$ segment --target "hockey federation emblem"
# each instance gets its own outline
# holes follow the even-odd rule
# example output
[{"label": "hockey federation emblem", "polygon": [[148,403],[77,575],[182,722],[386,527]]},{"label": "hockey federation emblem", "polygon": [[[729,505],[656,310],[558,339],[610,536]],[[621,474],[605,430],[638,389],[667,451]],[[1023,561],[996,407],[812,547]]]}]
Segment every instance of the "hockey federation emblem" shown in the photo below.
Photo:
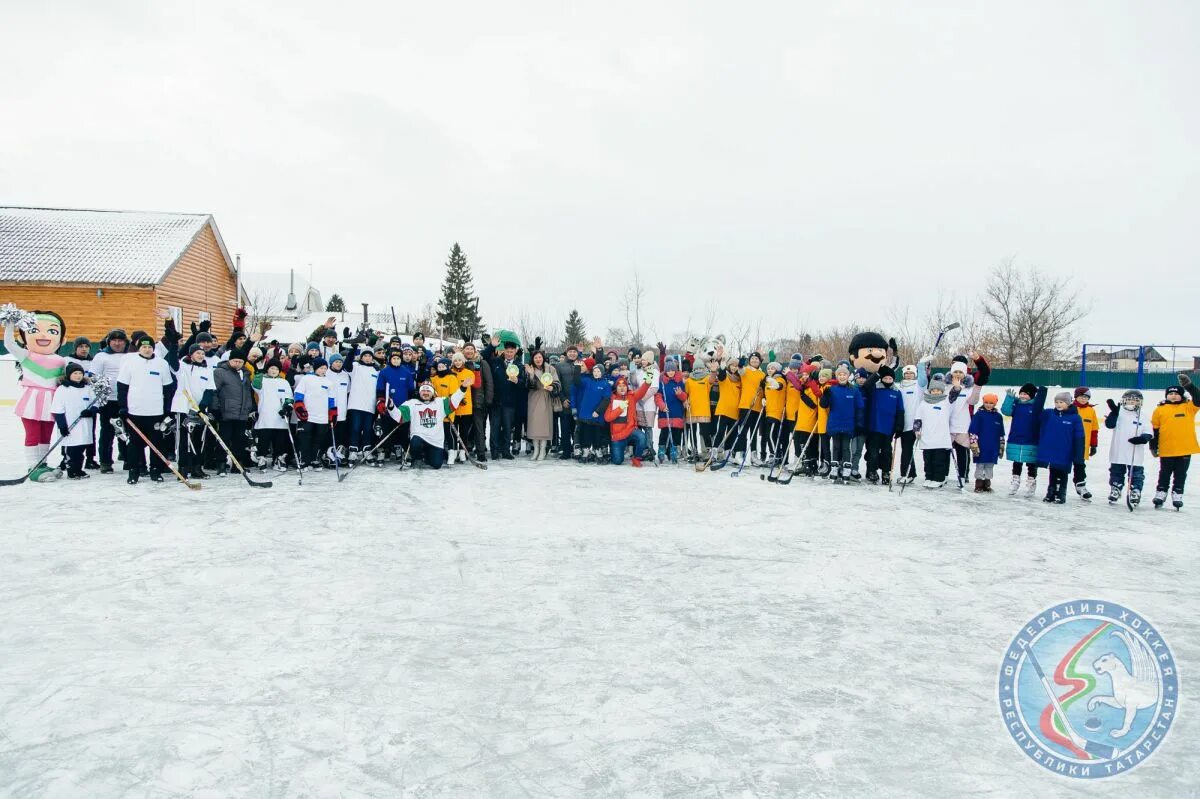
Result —
[{"label": "hockey federation emblem", "polygon": [[425,428],[431,429],[435,427],[437,423],[438,414],[436,409],[432,408],[426,408],[418,410],[418,420],[420,425]]},{"label": "hockey federation emblem", "polygon": [[1005,652],[999,676],[998,697],[1004,726],[1023,752],[1042,768],[1070,778],[1091,779],[1115,776],[1136,767],[1161,747],[1176,717],[1179,700],[1179,674],[1173,654],[1155,626],[1131,609],[1101,600],[1077,600],[1056,605],[1041,612],[1021,628]]}]

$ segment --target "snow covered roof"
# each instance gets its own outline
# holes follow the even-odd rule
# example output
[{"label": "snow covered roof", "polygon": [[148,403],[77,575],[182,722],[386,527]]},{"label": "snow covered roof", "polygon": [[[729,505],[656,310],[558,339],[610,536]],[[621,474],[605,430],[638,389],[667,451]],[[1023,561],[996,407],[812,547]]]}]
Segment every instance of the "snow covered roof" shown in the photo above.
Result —
[{"label": "snow covered roof", "polygon": [[211,228],[230,272],[234,273],[234,266],[211,215],[130,211],[12,207],[0,207],[0,281],[155,285],[163,281],[190,245],[206,226]]},{"label": "snow covered roof", "polygon": [[[345,314],[323,311],[313,312],[297,319],[274,319],[264,335],[265,341],[276,340],[283,343],[305,343],[312,332],[319,326],[323,325],[330,316],[337,317],[336,327],[340,338],[344,327],[349,327],[352,333],[357,330],[362,318],[361,310],[357,313],[348,310]],[[393,330],[390,312],[382,313],[369,312],[368,319],[373,328],[390,336]],[[449,340],[445,342],[435,337],[431,337],[426,340],[426,346],[437,352],[446,344],[457,344]],[[412,335],[400,334],[402,342],[411,343]]]}]

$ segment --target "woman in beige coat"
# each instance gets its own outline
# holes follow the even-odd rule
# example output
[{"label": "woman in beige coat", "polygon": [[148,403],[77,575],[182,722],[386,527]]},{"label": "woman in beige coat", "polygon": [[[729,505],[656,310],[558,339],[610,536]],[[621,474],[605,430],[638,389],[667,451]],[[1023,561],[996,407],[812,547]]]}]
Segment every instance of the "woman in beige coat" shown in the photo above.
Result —
[{"label": "woman in beige coat", "polygon": [[528,391],[529,391],[526,424],[526,435],[534,444],[533,460],[545,460],[549,452],[553,426],[553,400],[560,392],[561,386],[556,371],[547,363],[544,351],[534,351],[531,357],[531,363],[525,366]]}]

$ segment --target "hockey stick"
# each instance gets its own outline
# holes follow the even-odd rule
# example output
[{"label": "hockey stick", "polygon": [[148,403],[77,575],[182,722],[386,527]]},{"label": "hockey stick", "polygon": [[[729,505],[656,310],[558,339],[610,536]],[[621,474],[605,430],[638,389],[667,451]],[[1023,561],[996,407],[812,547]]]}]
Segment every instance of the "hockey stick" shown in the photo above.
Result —
[{"label": "hockey stick", "polygon": [[[343,481],[349,477],[361,464],[369,460],[379,448],[383,446],[394,433],[399,430],[402,425],[397,423],[372,447],[361,455],[359,460],[351,464],[345,475],[339,476],[339,481]],[[403,458],[400,464],[403,465]]]},{"label": "hockey stick", "polygon": [[298,471],[298,485],[303,486],[303,466],[300,461],[293,435],[291,430],[291,426],[285,419],[285,427],[288,437],[295,462],[296,462]]},{"label": "hockey stick", "polygon": [[758,412],[758,417],[746,438],[746,447],[743,451],[741,461],[737,468],[731,473],[731,477],[739,477],[744,470],[747,460],[751,458],[750,451],[753,448],[754,438],[765,414],[765,407]]},{"label": "hockey stick", "polygon": [[336,420],[330,424],[332,462],[334,462],[335,473],[338,482],[341,482],[340,461],[340,455],[337,448],[336,435]]},{"label": "hockey stick", "polygon": [[931,355],[935,353],[941,341],[945,334],[953,330],[957,329],[961,326],[959,322],[953,322],[941,329],[930,353]]},{"label": "hockey stick", "polygon": [[[731,430],[734,434],[734,443],[740,440],[742,431],[749,416],[736,419],[736,424]],[[711,470],[716,471],[726,466],[734,455],[732,447],[720,462],[710,466]],[[751,407],[758,402],[762,392],[762,383],[760,385],[747,409],[748,411]],[[725,438],[728,439],[728,433]]]},{"label": "hockey stick", "polygon": [[188,488],[192,490],[201,490],[201,484],[188,481],[182,474],[171,460],[165,457],[162,453],[151,441],[137,426],[132,420],[126,418],[125,422],[145,443],[150,449],[161,461],[165,463],[170,470],[177,478],[182,483]]},{"label": "hockey stick", "polygon": [[1107,759],[1114,759],[1119,753],[1119,748],[1085,739],[1074,730],[1061,706],[1059,701],[1033,652],[1031,647],[1027,647],[1025,651],[1054,709],[1057,713],[1065,729],[1067,735],[1075,746],[1090,754]]},{"label": "hockey stick", "polygon": [[[84,417],[80,415],[69,427],[67,433],[61,434],[57,440],[50,444],[47,451],[24,475],[19,478],[0,480],[0,487],[5,486],[19,485],[28,480],[32,473],[44,465],[53,451],[68,437],[78,424]],[[95,403],[93,403],[89,408],[95,407]]]},{"label": "hockey stick", "polygon": [[[803,466],[804,458],[809,443],[816,430],[816,421],[814,420],[814,428],[808,432],[800,449],[800,453],[795,467],[788,471],[788,476],[785,478],[777,478],[776,484],[781,486],[789,484]],[[819,460],[819,433],[818,438],[817,455]]]},{"label": "hockey stick", "polygon": [[270,488],[274,485],[272,481],[255,481],[249,476],[228,445],[218,433],[207,414],[201,410],[195,400],[187,389],[183,389],[184,397],[192,408],[198,415],[230,458],[230,460],[249,485],[256,488]]},{"label": "hockey stick", "polygon": [[470,464],[482,470],[487,470],[487,464],[480,462],[468,451],[465,443],[456,425],[452,423],[450,426],[452,431],[467,459]]}]

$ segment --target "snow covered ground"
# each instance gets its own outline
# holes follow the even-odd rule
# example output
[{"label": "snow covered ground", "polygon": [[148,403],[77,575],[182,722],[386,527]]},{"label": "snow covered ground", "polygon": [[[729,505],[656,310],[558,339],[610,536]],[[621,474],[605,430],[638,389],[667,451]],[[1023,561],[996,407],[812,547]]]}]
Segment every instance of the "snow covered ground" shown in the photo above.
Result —
[{"label": "snow covered ground", "polygon": [[[1200,796],[1200,716],[1192,711],[1200,653],[1200,485],[1183,511],[1111,508],[1103,500],[1103,466],[1092,468],[1097,501],[1054,507],[1035,499],[853,486],[797,481],[783,488],[727,471],[698,475],[686,466],[636,469],[518,462],[444,473],[363,470],[341,486],[332,474],[276,477],[274,490],[254,491],[237,478],[211,479],[196,493],[173,484],[126,486],[120,475],[2,489],[6,522],[0,572],[0,795],[28,797],[188,796],[193,797],[375,796],[400,797],[1187,796]],[[1028,617],[1059,599],[1106,598],[1141,611],[1160,628],[1182,667],[1182,713],[1161,752],[1121,778],[1079,784],[1041,771],[1017,749],[1002,725],[995,698],[998,667],[1007,643]],[[19,474],[19,425],[6,408],[0,411],[0,474]]]}]

